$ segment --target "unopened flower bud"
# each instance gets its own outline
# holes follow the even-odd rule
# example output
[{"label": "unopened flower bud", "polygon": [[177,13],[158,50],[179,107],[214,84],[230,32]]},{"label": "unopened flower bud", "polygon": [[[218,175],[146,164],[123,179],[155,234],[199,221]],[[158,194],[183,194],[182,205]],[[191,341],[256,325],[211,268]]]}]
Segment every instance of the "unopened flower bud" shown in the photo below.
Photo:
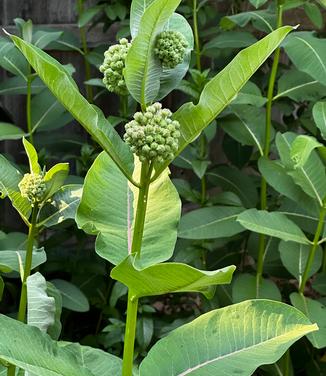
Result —
[{"label": "unopened flower bud", "polygon": [[173,69],[179,64],[183,62],[186,50],[188,46],[188,42],[180,32],[174,31],[163,31],[158,35],[154,51],[157,56],[161,62],[164,68]]}]

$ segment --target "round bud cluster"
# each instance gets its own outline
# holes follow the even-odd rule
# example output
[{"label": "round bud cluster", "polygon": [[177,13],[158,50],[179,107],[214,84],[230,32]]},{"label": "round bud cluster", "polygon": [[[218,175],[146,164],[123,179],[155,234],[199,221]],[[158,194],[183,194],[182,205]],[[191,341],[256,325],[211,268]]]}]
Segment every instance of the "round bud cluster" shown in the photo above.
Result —
[{"label": "round bud cluster", "polygon": [[40,202],[43,200],[46,189],[46,186],[43,175],[41,174],[30,173],[26,173],[23,178],[18,185],[21,192],[22,197],[24,197],[28,199],[32,205],[32,207],[35,203]]},{"label": "round bud cluster", "polygon": [[105,58],[103,63],[100,67],[100,70],[104,75],[103,81],[109,91],[113,92],[120,95],[124,95],[128,94],[126,85],[123,74],[123,70],[125,67],[125,60],[131,44],[124,38],[119,41],[119,44],[114,45],[109,48],[104,54]]},{"label": "round bud cluster", "polygon": [[184,60],[185,52],[188,46],[188,42],[180,32],[174,31],[162,31],[158,36],[156,41],[156,45],[154,51],[157,56],[160,60],[164,68],[173,69]]},{"label": "round bud cluster", "polygon": [[123,139],[130,145],[132,152],[136,154],[142,162],[146,160],[154,160],[159,163],[161,163],[167,160],[172,160],[178,148],[178,140],[180,136],[180,125],[178,121],[171,119],[173,113],[168,109],[162,109],[162,105],[159,103],[154,103],[154,105],[148,106],[145,112],[138,112],[134,114],[134,119],[125,125],[126,132]]}]

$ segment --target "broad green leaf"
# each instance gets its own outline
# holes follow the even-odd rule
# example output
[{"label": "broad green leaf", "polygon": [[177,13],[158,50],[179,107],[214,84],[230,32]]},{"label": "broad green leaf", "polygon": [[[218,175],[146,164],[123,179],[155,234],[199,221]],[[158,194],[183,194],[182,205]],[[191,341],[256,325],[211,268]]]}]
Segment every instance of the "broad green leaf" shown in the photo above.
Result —
[{"label": "broad green leaf", "polygon": [[231,282],[232,276],[236,266],[230,266],[219,270],[211,271],[203,271],[181,263],[164,263],[151,266],[140,271],[134,268],[132,257],[129,257],[111,271],[111,277],[128,286],[131,295],[135,298],[139,298],[145,296],[153,296],[176,292],[200,292],[211,298],[215,291],[214,286],[218,284],[227,284]]},{"label": "broad green leaf", "polygon": [[133,0],[131,4],[130,13],[130,27],[131,35],[133,39],[135,38],[138,32],[141,19],[146,9],[154,0]]},{"label": "broad green leaf", "polygon": [[211,171],[207,174],[210,181],[220,187],[225,191],[230,191],[236,194],[240,198],[242,203],[246,208],[255,207],[258,200],[258,196],[256,187],[252,179],[248,175],[237,169],[228,167],[220,167]]},{"label": "broad green leaf", "polygon": [[78,23],[78,27],[81,28],[87,25],[102,9],[102,7],[100,6],[92,6],[83,11],[79,16]]},{"label": "broad green leaf", "polygon": [[158,95],[160,87],[160,77],[162,73],[162,67],[154,52],[154,47],[157,35],[164,29],[164,26],[178,6],[181,0],[156,0],[147,7],[140,21],[139,30],[137,35],[134,40],[126,58],[124,75],[129,92],[134,98],[138,102],[145,106],[153,101]]},{"label": "broad green leaf", "polygon": [[300,312],[294,308],[279,302],[274,302],[266,300],[251,300],[206,313],[188,324],[182,326],[175,330],[155,344],[141,364],[140,369],[140,376],[161,375],[177,376],[194,375],[198,376],[217,375],[232,375],[241,374],[245,376],[253,374],[260,365],[273,363],[277,361],[294,342],[306,334],[318,329],[317,325],[313,324]]},{"label": "broad green leaf", "polygon": [[282,97],[288,97],[296,102],[313,101],[317,100],[321,98],[326,95],[326,86],[319,83],[319,81],[313,78],[309,75],[303,72],[301,72],[295,69],[291,69],[291,70],[284,73],[278,81],[278,90],[277,94],[273,99],[274,101]]},{"label": "broad green leaf", "polygon": [[0,232],[0,250],[18,250],[23,249],[26,247],[28,235],[27,234],[20,232],[13,232],[7,233],[7,234],[1,231]]},{"label": "broad green leaf", "polygon": [[62,303],[62,296],[60,292],[54,285],[47,281],[46,292],[48,296],[53,298],[54,300],[55,309],[54,318],[54,323],[48,328],[47,332],[51,337],[53,339],[57,340],[60,336],[62,327],[61,323]]},{"label": "broad green leaf", "polygon": [[284,167],[280,162],[275,160],[273,161],[265,157],[261,157],[258,162],[259,170],[268,184],[281,194],[289,198],[298,204],[304,207],[313,208],[317,209],[316,202],[303,191],[299,186],[295,184],[293,180],[287,173],[287,171]]},{"label": "broad green leaf", "polygon": [[295,168],[302,167],[304,166],[311,154],[314,149],[321,147],[323,147],[324,146],[320,143],[313,137],[305,135],[299,135],[294,141],[291,146],[291,153],[290,151],[291,157],[295,163]]},{"label": "broad green leaf", "polygon": [[50,43],[57,40],[62,36],[63,32],[64,31],[49,31],[37,30],[33,35],[33,45],[41,49],[45,49]]},{"label": "broad green leaf", "polygon": [[50,326],[54,325],[55,319],[55,301],[53,297],[49,297],[46,292],[47,286],[45,278],[38,272],[37,272],[27,278],[27,303],[28,301],[27,310],[27,324],[39,328],[41,331],[46,333]]},{"label": "broad green leaf", "polygon": [[60,292],[62,296],[62,306],[70,310],[78,312],[87,312],[89,309],[89,303],[87,298],[84,294],[78,287],[71,283],[67,281],[60,279],[55,279],[50,281]]},{"label": "broad green leaf", "polygon": [[69,171],[69,164],[67,163],[59,163],[55,165],[50,169],[50,170],[46,172],[44,176],[44,180],[46,185],[45,200],[52,197],[63,185],[68,175]]},{"label": "broad green leaf", "polygon": [[16,76],[21,76],[27,82],[27,76],[29,73],[28,63],[22,54],[15,48],[13,43],[4,38],[0,38],[0,66]]},{"label": "broad green leaf", "polygon": [[28,158],[29,164],[30,172],[36,174],[40,174],[41,172],[41,168],[38,162],[38,156],[34,146],[28,141],[24,138],[23,139],[23,143],[26,154]]},{"label": "broad green leaf", "polygon": [[133,157],[128,145],[124,143],[118,134],[106,119],[102,112],[97,108],[88,103],[86,99],[80,94],[75,83],[65,68],[61,65],[53,58],[38,48],[27,43],[21,39],[15,36],[10,36],[15,44],[21,51],[38,74],[51,91],[62,104],[86,130],[113,159],[126,176],[131,177],[133,169]]},{"label": "broad green leaf", "polygon": [[247,145],[254,146],[259,150],[260,155],[263,155],[264,141],[265,137],[265,127],[261,127],[261,119],[265,117],[265,110],[253,106],[241,105],[232,105],[232,115],[223,118],[219,121],[224,131],[243,145]]},{"label": "broad green leaf", "polygon": [[297,69],[306,73],[319,82],[324,85],[326,85],[326,40],[317,38],[310,32],[297,32],[288,37],[283,45],[285,51]]},{"label": "broad green leaf", "polygon": [[[0,250],[0,270],[3,272],[9,272],[14,271],[20,273],[22,270],[25,263],[26,255],[26,251],[22,250]],[[43,248],[33,250],[32,265],[32,269],[33,269],[42,264],[46,261],[46,254]]]},{"label": "broad green leaf", "polygon": [[305,2],[303,7],[305,12],[309,18],[316,27],[320,29],[322,28],[324,23],[323,20],[323,16],[318,6],[318,5],[315,4],[311,2]]},{"label": "broad green leaf", "polygon": [[[284,266],[298,281],[300,286],[302,279],[303,273],[304,273],[311,247],[312,246],[291,242],[287,242],[281,241],[279,245],[279,250],[282,262]],[[308,278],[315,274],[319,269],[321,265],[323,252],[319,245],[308,275]]]},{"label": "broad green leaf", "polygon": [[220,24],[221,28],[225,30],[230,30],[237,26],[241,27],[245,27],[248,23],[252,23],[252,24],[256,29],[267,32],[272,32],[276,25],[276,17],[275,13],[268,10],[259,10],[257,11],[251,11],[239,13],[234,15],[226,16],[221,19]]},{"label": "broad green leaf", "polygon": [[249,80],[246,84],[237,95],[235,99],[233,100],[231,104],[234,105],[240,105],[247,104],[257,107],[263,107],[267,100],[264,96],[263,98],[261,91],[257,85],[250,81]]},{"label": "broad green leaf", "polygon": [[326,295],[326,273],[324,272],[317,274],[312,284],[313,288],[322,295]]},{"label": "broad green leaf", "polygon": [[160,87],[158,95],[156,100],[160,100],[169,94],[173,89],[177,88],[183,78],[186,74],[189,68],[191,57],[191,51],[193,50],[194,42],[194,38],[193,34],[192,29],[187,20],[182,16],[180,14],[174,13],[170,18],[163,30],[169,30],[176,31],[180,33],[184,36],[188,43],[185,53],[184,59],[182,63],[178,64],[174,69],[168,69],[163,67],[162,72],[160,79]]},{"label": "broad green leaf", "polygon": [[25,136],[27,135],[22,129],[10,123],[2,122],[0,122],[0,141],[5,140],[15,140],[20,139]]},{"label": "broad green leaf", "polygon": [[[0,342],[0,360],[8,362],[17,366],[32,374],[39,376],[57,376],[61,375],[78,376],[101,376],[106,372],[113,376],[121,376],[121,360],[118,358],[101,350],[75,344],[60,343],[51,339],[47,334],[42,332],[37,328],[22,323],[0,314],[1,339]],[[19,341],[15,340],[19,337]]]},{"label": "broad green leaf", "polygon": [[237,221],[245,228],[251,231],[282,239],[286,241],[293,241],[302,244],[309,244],[310,242],[302,231],[295,223],[290,220],[284,215],[280,213],[276,212],[268,212],[264,210],[250,209],[239,215]]},{"label": "broad green leaf", "polygon": [[210,207],[197,209],[185,214],[181,218],[178,233],[178,238],[191,239],[208,239],[221,238],[235,235],[246,230],[237,222],[237,218],[240,213],[244,211],[244,208],[240,207],[222,206]]},{"label": "broad green leaf", "polygon": [[70,219],[75,219],[76,212],[81,199],[82,193],[82,185],[72,184],[70,185],[66,185],[62,187],[54,194],[49,202],[42,206],[39,217],[37,226],[39,227],[43,226],[50,227],[60,223],[65,220]]},{"label": "broad green leaf", "polygon": [[[81,201],[77,214],[77,222],[79,227],[89,234],[98,235],[96,243],[96,251],[100,256],[115,264],[119,264],[130,254],[133,229],[134,214],[137,205],[138,191],[135,187],[131,186],[112,161],[106,154],[102,153],[94,162],[86,177]],[[181,207],[180,199],[174,186],[170,180],[168,169],[150,186],[145,223],[144,234],[141,255],[136,261],[136,266],[142,268],[164,261],[172,256],[177,234],[177,224],[179,220]],[[140,163],[136,163],[134,179],[138,179]],[[103,190],[107,193],[103,197]]]},{"label": "broad green leaf", "polygon": [[256,276],[248,274],[242,274],[234,278],[232,285],[232,299],[233,303],[238,303],[246,300],[258,298],[263,299],[268,299],[276,301],[281,301],[282,299],[279,289],[273,281],[268,279],[262,279],[259,287],[259,291],[257,291],[256,280]]},{"label": "broad green leaf", "polygon": [[320,349],[324,348],[326,345],[326,317],[325,313],[326,307],[317,301],[308,298],[301,294],[297,293],[292,293],[290,296],[291,304],[304,313],[310,320],[315,321],[319,328],[319,331],[308,334],[307,337],[314,347]]},{"label": "broad green leaf", "polygon": [[249,0],[250,2],[256,9],[260,7],[265,4],[268,0]]},{"label": "broad green leaf", "polygon": [[[19,76],[15,76],[2,81],[0,84],[0,95],[9,95],[26,94],[27,92],[27,83],[23,77]],[[37,77],[37,78],[33,80],[31,87],[31,92],[32,94],[36,94],[38,93],[45,88],[45,87],[42,81]]]},{"label": "broad green leaf", "polygon": [[[201,94],[198,105],[189,102],[183,105],[174,115],[174,119],[179,121],[181,128],[181,137],[179,143],[179,147],[178,154],[191,142],[197,137],[206,126],[210,124],[223,109],[233,100],[236,95],[261,65],[282,41],[292,29],[291,27],[284,27],[275,31],[253,45],[241,51],[232,61],[232,62],[206,84]],[[168,163],[168,161],[159,167],[157,173],[164,170]]]},{"label": "broad green leaf", "polygon": [[313,110],[313,117],[315,122],[317,126],[320,130],[322,136],[326,141],[326,101],[324,102],[319,102],[314,105]]},{"label": "broad green leaf", "polygon": [[206,54],[207,50],[214,49],[218,49],[231,48],[235,49],[248,47],[258,41],[251,33],[244,31],[227,31],[229,32],[224,32],[213,38],[207,43],[203,47],[203,53]]}]

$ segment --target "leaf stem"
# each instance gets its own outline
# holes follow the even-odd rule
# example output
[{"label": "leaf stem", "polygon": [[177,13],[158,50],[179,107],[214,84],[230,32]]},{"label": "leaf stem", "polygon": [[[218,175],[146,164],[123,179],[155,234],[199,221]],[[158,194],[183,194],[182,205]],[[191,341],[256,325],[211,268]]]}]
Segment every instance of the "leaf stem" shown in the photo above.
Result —
[{"label": "leaf stem", "polygon": [[137,318],[138,303],[138,299],[133,298],[131,292],[129,291],[128,295],[127,318],[125,334],[124,341],[123,364],[122,369],[122,376],[132,376],[133,361],[134,355],[134,346],[136,330]]},{"label": "leaf stem", "polygon": [[[137,209],[134,227],[131,253],[136,256],[140,256],[144,229],[149,189],[153,167],[153,163],[142,162],[141,171],[140,185],[137,204]],[[134,353],[134,347],[136,328],[137,319],[138,299],[134,299],[130,290],[129,290],[128,294],[127,317],[125,333],[123,359],[123,365],[122,376],[132,376],[133,361]]]},{"label": "leaf stem", "polygon": [[29,73],[27,76],[27,89],[26,108],[26,112],[27,130],[29,135],[29,139],[32,145],[34,145],[33,140],[33,131],[32,127],[31,110],[31,100],[32,92],[31,88],[32,82],[34,78],[31,73],[31,66],[29,63]]},{"label": "leaf stem", "polygon": [[319,220],[312,245],[309,254],[308,258],[303,275],[301,281],[299,288],[299,293],[303,294],[304,292],[310,271],[312,265],[314,260],[316,251],[318,247],[318,242],[322,232],[324,225],[324,221],[326,213],[326,207],[322,207],[321,212],[320,210]]},{"label": "leaf stem", "polygon": [[[265,140],[264,147],[264,151],[263,155],[267,158],[269,157],[270,149],[271,137],[272,117],[272,113],[273,97],[275,85],[279,62],[280,56],[280,46],[275,51],[274,56],[273,63],[269,80],[267,96],[266,115]],[[259,236],[259,245],[257,265],[256,282],[256,298],[260,297],[259,296],[260,285],[262,280],[264,262],[265,240],[265,235],[261,234]],[[261,179],[261,183],[260,206],[262,210],[267,210],[267,183],[263,176]],[[283,5],[278,2],[277,11],[277,28],[281,27],[283,23]]]},{"label": "leaf stem", "polygon": [[[88,56],[89,50],[87,44],[86,30],[85,26],[81,27],[80,28],[80,37],[82,45],[82,49],[84,54],[83,57],[84,58],[85,74],[86,80],[90,80],[91,78],[91,68],[90,64],[87,59],[87,54]],[[88,85],[85,85],[86,91],[87,100],[91,103],[95,102],[94,101],[93,90],[92,86]],[[78,0],[78,5],[77,3],[79,17],[81,16],[84,11],[84,0]]]},{"label": "leaf stem", "polygon": [[194,37],[195,43],[196,61],[196,65],[198,70],[201,71],[201,60],[200,43],[199,39],[198,22],[198,11],[197,0],[193,0],[193,17]]}]

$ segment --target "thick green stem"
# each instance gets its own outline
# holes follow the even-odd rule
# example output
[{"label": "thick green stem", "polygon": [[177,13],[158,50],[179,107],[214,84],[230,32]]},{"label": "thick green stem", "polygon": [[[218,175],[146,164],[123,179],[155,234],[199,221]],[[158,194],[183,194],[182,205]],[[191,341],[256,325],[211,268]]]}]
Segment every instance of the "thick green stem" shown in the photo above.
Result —
[{"label": "thick green stem", "polygon": [[25,320],[27,303],[27,287],[26,282],[28,277],[30,276],[32,263],[33,249],[34,240],[37,234],[37,230],[36,221],[38,213],[38,208],[36,204],[33,208],[32,213],[31,224],[29,230],[27,242],[26,257],[25,261],[24,272],[22,280],[22,286],[20,300],[19,309],[17,319],[22,322],[26,321]]},{"label": "thick green stem", "polygon": [[305,268],[301,281],[299,288],[299,292],[303,295],[305,288],[313,262],[315,257],[316,251],[318,247],[318,242],[324,227],[324,221],[326,213],[326,207],[323,207],[320,212],[318,225],[315,233],[313,241]]},{"label": "thick green stem", "polygon": [[131,295],[130,290],[128,294],[127,319],[124,341],[123,363],[122,376],[132,376],[133,361],[134,355],[134,347],[136,328],[137,321],[138,299],[133,299]]},{"label": "thick green stem", "polygon": [[[91,78],[91,68],[90,64],[87,59],[87,56],[89,52],[87,44],[86,27],[85,29],[85,26],[80,28],[80,37],[82,45],[82,49],[84,54],[84,58],[85,74],[86,80],[90,80]],[[86,93],[87,99],[90,103],[93,103],[94,99],[92,86],[88,85],[85,85],[86,89]],[[84,0],[78,0],[78,11],[80,17],[83,12],[84,12]]]},{"label": "thick green stem", "polygon": [[[143,162],[141,169],[140,186],[137,204],[137,208],[132,241],[131,253],[136,256],[140,256],[144,229],[150,182],[153,168],[153,163]],[[132,376],[133,361],[134,355],[134,345],[137,319],[138,299],[133,299],[130,289],[128,294],[127,317],[124,341],[123,366],[122,376]]]},{"label": "thick green stem", "polygon": [[194,37],[195,43],[196,61],[196,65],[198,70],[201,71],[201,58],[200,43],[199,39],[198,22],[197,8],[198,8],[197,4],[197,0],[193,0],[193,19]]},{"label": "thick green stem", "polygon": [[291,358],[290,353],[290,349],[288,349],[285,354],[284,357],[284,361],[283,376],[289,376],[290,374]]},{"label": "thick green stem", "polygon": [[27,90],[26,109],[26,113],[27,129],[29,136],[30,143],[33,144],[33,131],[32,127],[31,110],[31,97],[32,95],[31,90],[32,92],[31,87],[33,79],[33,77],[31,73],[31,67],[29,64],[29,73],[27,77]]},{"label": "thick green stem", "polygon": [[[280,56],[280,48],[277,48],[274,55],[273,63],[269,81],[267,96],[266,115],[265,137],[264,150],[264,157],[268,158],[270,151],[271,134],[272,122],[272,111],[273,97],[275,85],[279,62]],[[256,297],[259,297],[260,284],[262,279],[264,262],[265,242],[265,236],[261,234],[259,237],[259,246],[257,263],[256,284]],[[261,183],[260,206],[262,210],[267,210],[267,185],[266,181],[262,176]],[[277,14],[277,28],[281,27],[283,23],[282,19],[283,17],[283,5],[278,1]]]}]

